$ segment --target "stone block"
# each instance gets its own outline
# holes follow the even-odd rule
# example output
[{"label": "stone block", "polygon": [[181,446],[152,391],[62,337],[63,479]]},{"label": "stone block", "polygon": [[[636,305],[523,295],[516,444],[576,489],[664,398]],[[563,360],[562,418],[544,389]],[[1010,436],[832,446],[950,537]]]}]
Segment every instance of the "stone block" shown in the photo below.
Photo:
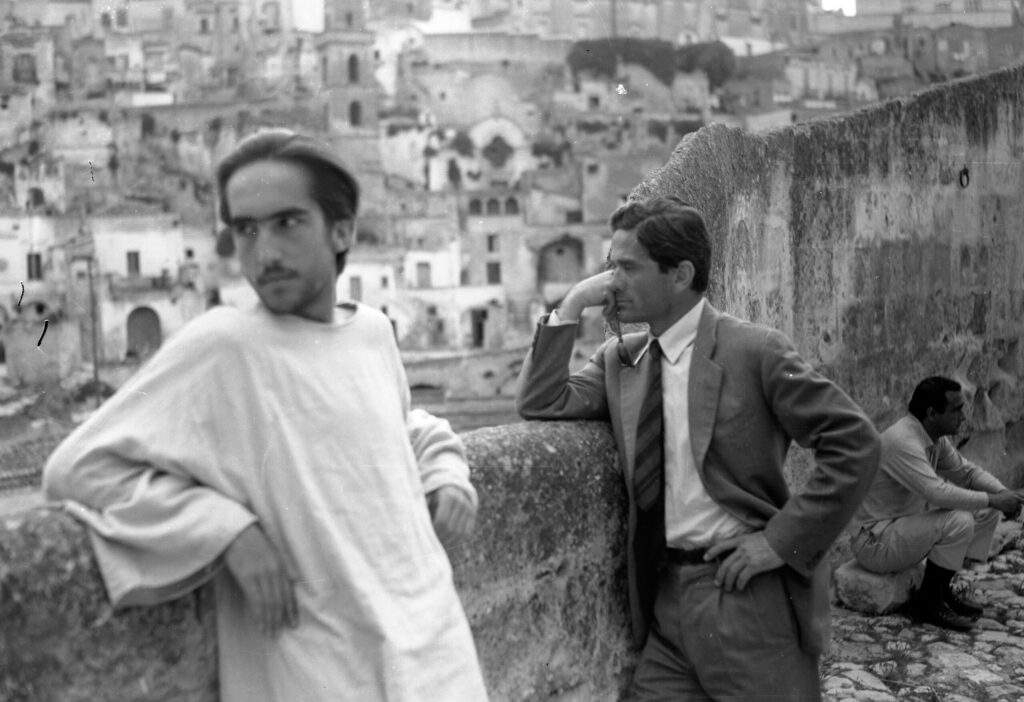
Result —
[{"label": "stone block", "polygon": [[834,574],[837,600],[844,606],[853,610],[869,614],[883,614],[893,611],[907,602],[911,594],[920,584],[924,570],[923,563],[907,570],[890,574],[880,574],[869,572],[852,560],[838,567]]}]

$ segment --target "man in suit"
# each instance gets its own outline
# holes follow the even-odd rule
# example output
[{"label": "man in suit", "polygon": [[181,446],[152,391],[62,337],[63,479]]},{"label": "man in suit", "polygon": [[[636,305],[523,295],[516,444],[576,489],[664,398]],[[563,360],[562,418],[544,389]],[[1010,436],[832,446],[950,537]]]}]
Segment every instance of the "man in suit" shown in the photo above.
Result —
[{"label": "man in suit", "polygon": [[[744,699],[820,700],[818,659],[828,641],[829,607],[827,567],[822,557],[854,512],[878,467],[879,438],[869,419],[847,395],[803,361],[783,333],[720,313],[704,299],[710,271],[711,241],[700,213],[670,197],[624,204],[613,215],[608,269],[573,286],[556,310],[542,320],[521,374],[516,408],[525,419],[611,419],[629,498],[629,596],[635,640],[642,649],[632,687],[638,700]],[[606,341],[579,372],[570,375],[568,365],[581,311],[600,304],[615,322],[646,322],[650,330]],[[816,465],[803,490],[791,496],[782,471],[791,440],[814,451]]]}]

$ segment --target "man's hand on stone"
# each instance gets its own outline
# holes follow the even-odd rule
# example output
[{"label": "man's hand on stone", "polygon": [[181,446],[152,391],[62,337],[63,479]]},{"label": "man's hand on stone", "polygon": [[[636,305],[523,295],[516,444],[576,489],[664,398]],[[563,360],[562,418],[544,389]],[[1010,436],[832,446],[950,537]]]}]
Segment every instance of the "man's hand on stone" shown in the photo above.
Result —
[{"label": "man's hand on stone", "polygon": [[1022,497],[1019,493],[1009,490],[1002,490],[995,493],[990,493],[988,497],[990,506],[1002,512],[1007,518],[1014,519],[1020,514],[1022,503]]},{"label": "man's hand on stone", "polygon": [[705,561],[712,561],[721,554],[731,552],[720,565],[715,576],[715,584],[728,591],[745,589],[749,581],[756,575],[782,566],[785,562],[770,546],[762,530],[718,541],[707,550]]},{"label": "man's hand on stone", "polygon": [[288,574],[283,561],[258,524],[252,524],[239,534],[224,552],[224,561],[229,571],[243,591],[247,608],[261,632],[273,637],[285,626],[295,628],[298,623],[298,610],[292,581]]},{"label": "man's hand on stone", "polygon": [[470,535],[475,525],[476,509],[470,497],[460,488],[450,485],[445,485],[427,494],[427,501],[431,516],[434,529],[443,546],[448,549]]}]

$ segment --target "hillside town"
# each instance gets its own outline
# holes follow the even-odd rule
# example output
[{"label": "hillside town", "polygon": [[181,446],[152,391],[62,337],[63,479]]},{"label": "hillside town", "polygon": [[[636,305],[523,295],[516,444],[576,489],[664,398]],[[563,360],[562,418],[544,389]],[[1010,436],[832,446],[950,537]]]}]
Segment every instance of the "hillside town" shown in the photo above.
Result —
[{"label": "hillside town", "polygon": [[[231,257],[232,245],[217,219],[212,167],[242,137],[265,126],[285,126],[323,137],[336,147],[359,176],[363,193],[356,245],[338,285],[342,296],[382,309],[391,319],[414,385],[464,397],[512,394],[516,368],[538,314],[556,303],[571,284],[602,266],[608,241],[607,217],[646,173],[664,164],[680,138],[714,121],[758,131],[849,110],[955,78],[1012,64],[1024,55],[1021,3],[1014,0],[858,0],[856,16],[826,11],[806,0],[412,0],[2,0],[0,4],[0,351],[12,386],[45,387],[87,368],[129,372],[181,326],[215,304],[248,304],[252,296]],[[455,372],[447,359],[481,358],[473,372]],[[593,320],[586,335],[601,338],[600,320]]]}]

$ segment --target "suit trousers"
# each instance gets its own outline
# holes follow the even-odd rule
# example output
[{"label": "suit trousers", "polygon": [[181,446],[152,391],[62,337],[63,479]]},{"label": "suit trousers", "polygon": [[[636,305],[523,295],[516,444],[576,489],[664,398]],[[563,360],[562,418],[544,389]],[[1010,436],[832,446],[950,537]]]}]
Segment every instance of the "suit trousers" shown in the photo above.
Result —
[{"label": "suit trousers", "polygon": [[943,568],[958,572],[963,566],[965,556],[980,561],[987,561],[994,534],[1002,514],[997,510],[989,508],[974,512],[962,510],[932,510],[893,519],[887,524],[878,524],[874,529],[863,527],[855,536],[851,545],[857,562],[867,570],[878,573],[888,573],[906,570],[926,558]]},{"label": "suit trousers", "polygon": [[660,575],[652,628],[636,669],[630,699],[645,702],[686,702],[690,700],[724,700],[748,702],[753,700],[816,701],[821,699],[818,658],[800,649],[797,625],[784,585],[781,568],[754,576],[744,590],[727,592],[713,582],[719,562],[704,564],[667,566]]}]

